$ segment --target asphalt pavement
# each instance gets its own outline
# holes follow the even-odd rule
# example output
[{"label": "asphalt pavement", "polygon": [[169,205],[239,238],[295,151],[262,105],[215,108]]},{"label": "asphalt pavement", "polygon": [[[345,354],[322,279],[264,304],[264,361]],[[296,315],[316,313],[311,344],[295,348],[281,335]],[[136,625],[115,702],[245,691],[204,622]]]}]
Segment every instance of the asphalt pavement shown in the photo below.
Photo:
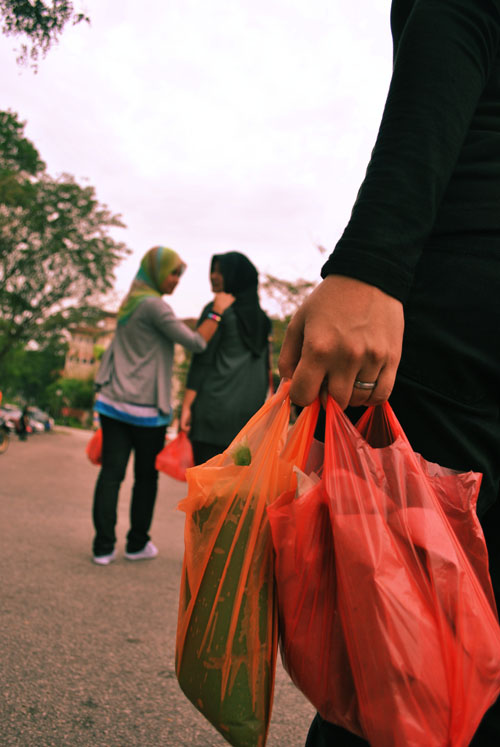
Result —
[{"label": "asphalt pavement", "polygon": [[[54,432],[31,436],[26,443],[13,439],[7,452],[0,456],[0,660],[1,664],[0,745],[23,747],[222,747],[228,744],[183,695],[175,678],[174,655],[180,573],[182,564],[184,515],[175,508],[186,493],[185,485],[161,474],[152,537],[161,554],[154,560],[131,563],[123,558],[131,481],[130,467],[120,496],[118,528],[118,561],[105,568],[91,563],[92,528],[90,515],[93,489],[98,469],[87,461],[84,451],[90,432],[58,428]],[[267,747],[302,747],[315,710],[296,689],[278,662],[273,712]]]}]

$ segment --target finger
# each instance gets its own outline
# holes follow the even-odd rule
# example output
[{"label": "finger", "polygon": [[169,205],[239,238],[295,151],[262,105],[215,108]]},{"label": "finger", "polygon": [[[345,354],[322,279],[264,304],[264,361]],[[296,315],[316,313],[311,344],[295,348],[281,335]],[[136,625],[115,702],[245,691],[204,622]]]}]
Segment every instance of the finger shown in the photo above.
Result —
[{"label": "finger", "polygon": [[303,355],[296,368],[292,378],[292,382],[290,390],[290,397],[293,402],[298,405],[304,407],[312,403],[318,397],[325,378],[325,371],[324,367],[307,359],[307,357]]},{"label": "finger", "polygon": [[336,348],[333,342],[308,344],[306,340],[303,346],[301,358],[294,373],[290,395],[293,401],[303,406],[311,403],[319,395],[322,388],[329,393],[344,410],[348,405],[352,394],[355,375],[359,368],[359,357],[348,354],[340,347]]},{"label": "finger", "polygon": [[353,386],[349,403],[352,406],[358,406],[367,405],[372,398],[379,385],[379,378],[381,370],[381,363],[374,365],[366,365],[357,373],[353,382]]},{"label": "finger", "polygon": [[379,374],[377,386],[370,398],[369,404],[380,404],[388,400],[392,392],[394,386],[398,365],[391,364],[384,367]]},{"label": "finger", "polygon": [[[378,375],[376,387],[368,393],[368,395],[362,403],[367,406],[371,406],[381,404],[389,399],[391,393],[394,386],[395,378],[397,370],[397,366],[391,365],[387,365],[381,369]],[[353,395],[350,404],[358,403],[359,399],[359,394],[355,395],[356,389],[353,389]]]},{"label": "finger", "polygon": [[353,396],[353,386],[355,378],[355,369],[350,370],[342,370],[338,369],[329,374],[327,378],[327,388],[328,392],[343,410],[350,404]]},{"label": "finger", "polygon": [[301,355],[303,342],[303,329],[300,323],[294,317],[289,324],[285,334],[278,362],[278,367],[281,378],[292,378]]}]

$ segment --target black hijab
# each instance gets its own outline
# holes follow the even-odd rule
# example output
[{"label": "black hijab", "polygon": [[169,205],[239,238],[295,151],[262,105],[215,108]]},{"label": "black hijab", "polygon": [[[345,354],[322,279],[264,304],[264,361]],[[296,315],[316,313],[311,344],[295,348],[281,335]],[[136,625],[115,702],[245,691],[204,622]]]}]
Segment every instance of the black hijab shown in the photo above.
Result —
[{"label": "black hijab", "polygon": [[224,279],[224,291],[235,296],[235,301],[231,307],[236,315],[241,338],[245,346],[257,357],[267,347],[271,324],[270,320],[260,306],[258,295],[258,271],[252,263],[245,255],[235,251],[213,256],[211,262],[211,272],[216,262]]}]

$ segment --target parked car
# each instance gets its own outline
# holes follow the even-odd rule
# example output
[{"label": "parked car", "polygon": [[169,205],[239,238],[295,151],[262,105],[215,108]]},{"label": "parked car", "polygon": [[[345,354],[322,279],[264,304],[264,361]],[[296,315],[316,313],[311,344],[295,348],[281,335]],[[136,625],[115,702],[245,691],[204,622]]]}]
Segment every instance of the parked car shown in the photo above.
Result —
[{"label": "parked car", "polygon": [[31,406],[27,408],[30,423],[35,431],[48,431],[53,429],[55,424],[54,420],[50,415],[39,408],[34,406]]},{"label": "parked car", "polygon": [[33,417],[29,417],[28,424],[28,429],[31,429],[32,434],[33,433],[44,433],[46,429],[44,423],[41,422],[32,418]]},{"label": "parked car", "polygon": [[[54,429],[54,419],[47,413],[35,406],[29,406],[27,409],[28,420],[26,424],[26,433],[41,433]],[[0,413],[7,428],[12,432],[20,433],[20,424],[23,413],[23,409],[16,405],[5,403],[0,409]]]}]

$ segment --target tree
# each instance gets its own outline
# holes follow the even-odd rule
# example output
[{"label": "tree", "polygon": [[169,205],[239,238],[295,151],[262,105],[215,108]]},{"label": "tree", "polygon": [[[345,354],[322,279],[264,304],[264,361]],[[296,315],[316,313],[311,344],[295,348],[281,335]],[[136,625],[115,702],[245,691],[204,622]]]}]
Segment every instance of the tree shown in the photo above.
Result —
[{"label": "tree", "polygon": [[43,409],[49,407],[50,402],[47,396],[48,387],[59,378],[65,363],[65,357],[68,345],[66,341],[59,337],[55,336],[49,338],[43,346],[37,349],[28,349],[17,347],[10,351],[2,363],[1,383],[5,398],[13,398],[29,404],[37,405]]},{"label": "tree", "polygon": [[92,410],[94,399],[94,388],[92,379],[84,380],[68,378],[59,378],[48,386],[45,394],[47,407],[57,420],[63,416],[69,419],[71,424],[77,425],[82,423],[78,419],[78,417],[84,415],[84,419],[92,420]]},{"label": "tree", "polygon": [[74,25],[83,21],[90,23],[89,19],[84,13],[75,12],[73,3],[67,0],[53,0],[49,2],[43,2],[39,0],[0,0],[0,14],[3,20],[2,31],[7,36],[20,36],[28,41],[21,44],[20,53],[17,59],[18,63],[26,64],[30,59],[35,70],[41,53],[44,57],[52,44],[57,42],[65,26],[70,21]]},{"label": "tree", "polygon": [[260,288],[266,296],[279,306],[280,311],[279,318],[288,322],[296,310],[306,297],[316,286],[315,282],[299,278],[293,281],[285,280],[269,274],[263,274],[264,279],[261,283]]},{"label": "tree", "polygon": [[24,126],[12,112],[0,112],[0,361],[14,347],[45,340],[48,335],[56,335],[75,322],[94,322],[100,312],[99,305],[103,295],[112,287],[115,267],[129,251],[124,244],[116,241],[108,234],[111,227],[125,227],[119,218],[98,202],[93,186],[81,187],[68,173],[52,179],[35,148],[24,136]]},{"label": "tree", "polygon": [[272,315],[272,367],[273,381],[275,388],[279,382],[279,374],[277,365],[287,326],[293,314],[317,284],[314,282],[300,278],[294,281],[288,281],[269,274],[264,274],[260,287],[264,295],[279,306],[279,315]]}]

